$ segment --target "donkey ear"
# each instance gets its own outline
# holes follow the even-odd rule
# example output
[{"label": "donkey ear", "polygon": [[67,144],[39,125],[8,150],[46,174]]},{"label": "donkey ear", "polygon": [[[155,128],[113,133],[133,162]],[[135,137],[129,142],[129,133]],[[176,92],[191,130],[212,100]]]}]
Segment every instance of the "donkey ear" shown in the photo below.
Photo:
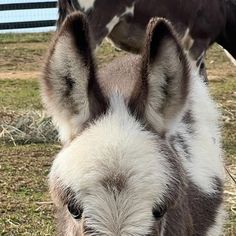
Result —
[{"label": "donkey ear", "polygon": [[146,115],[147,120],[153,125],[156,130],[161,131],[165,131],[168,127],[179,115],[185,104],[188,92],[189,74],[189,66],[185,54],[171,25],[167,20],[155,18],[150,21],[147,29],[146,44],[144,48],[143,56],[142,79],[144,84],[147,88]]},{"label": "donkey ear", "polygon": [[47,59],[43,75],[41,81],[42,99],[49,113],[58,127],[60,137],[62,142],[65,143],[71,141],[81,130],[86,122],[92,117],[104,111],[106,107],[106,103],[97,81],[95,67],[92,53],[90,45],[89,30],[87,21],[84,15],[80,13],[73,13],[67,17],[62,26],[55,39]]}]

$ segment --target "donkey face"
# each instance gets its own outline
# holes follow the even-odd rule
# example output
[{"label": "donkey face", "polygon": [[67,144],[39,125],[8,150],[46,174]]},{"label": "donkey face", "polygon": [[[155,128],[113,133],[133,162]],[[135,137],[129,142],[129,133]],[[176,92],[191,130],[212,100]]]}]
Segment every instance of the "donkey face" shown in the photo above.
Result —
[{"label": "donkey face", "polygon": [[124,106],[118,110],[111,112],[96,122],[85,131],[57,156],[52,168],[50,176],[50,185],[53,199],[59,211],[58,214],[59,231],[64,235],[68,235],[69,231],[73,235],[153,235],[159,235],[163,225],[166,211],[175,207],[179,199],[180,192],[183,187],[183,174],[180,167],[174,160],[176,158],[161,139],[144,130],[133,118],[129,116]]},{"label": "donkey face", "polygon": [[189,73],[186,58],[169,23],[164,20],[153,19],[148,26],[145,48],[142,57],[132,56],[122,62],[107,68],[105,73],[101,73],[102,78],[97,77],[90,46],[88,26],[86,19],[80,12],[69,16],[62,27],[55,40],[50,51],[44,74],[42,78],[42,92],[44,103],[59,129],[59,133],[64,147],[54,161],[50,175],[50,186],[52,197],[57,209],[58,231],[60,235],[143,235],[161,235],[169,211],[177,206],[181,199],[181,194],[184,188],[184,172],[181,164],[165,139],[165,132],[171,128],[180,117],[185,106],[188,88]]}]

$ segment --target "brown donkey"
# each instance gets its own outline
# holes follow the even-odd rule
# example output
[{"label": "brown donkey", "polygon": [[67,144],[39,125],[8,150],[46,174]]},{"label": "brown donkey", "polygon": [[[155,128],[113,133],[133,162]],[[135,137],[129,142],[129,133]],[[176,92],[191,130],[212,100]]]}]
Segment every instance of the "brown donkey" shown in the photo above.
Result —
[{"label": "brown donkey", "polygon": [[90,44],[88,24],[85,16],[79,13],[74,13],[65,20],[52,45],[41,81],[43,102],[58,128],[63,147],[55,159],[50,174],[50,189],[57,211],[58,235],[121,236],[221,236],[224,214],[222,198],[224,175],[217,110],[208,93],[208,89],[199,76],[199,72],[191,69],[188,60],[170,23],[163,19],[152,19],[148,25],[144,49],[141,56],[133,55],[116,60],[100,71],[97,71]]},{"label": "brown donkey", "polygon": [[236,65],[236,0],[211,0],[210,2],[205,0],[113,0],[58,0],[58,29],[67,15],[78,10],[82,11],[87,15],[89,24],[91,28],[92,40],[92,48],[98,47],[106,36],[118,47],[124,50],[138,53],[142,50],[145,36],[146,27],[149,21],[153,17],[163,17],[172,22],[181,38],[181,42],[185,49],[189,53],[189,57],[194,65],[201,68],[200,75],[207,79],[204,60],[204,56],[207,50],[213,43],[217,42],[223,49],[232,62]]}]

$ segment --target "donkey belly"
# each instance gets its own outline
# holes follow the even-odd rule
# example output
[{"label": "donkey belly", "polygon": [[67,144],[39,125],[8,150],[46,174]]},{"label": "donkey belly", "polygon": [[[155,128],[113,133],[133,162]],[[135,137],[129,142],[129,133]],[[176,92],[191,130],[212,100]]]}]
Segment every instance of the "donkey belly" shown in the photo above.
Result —
[{"label": "donkey belly", "polygon": [[117,47],[123,50],[128,51],[134,53],[139,53],[142,48],[144,39],[145,31],[145,29],[140,27],[136,24],[134,24],[131,22],[127,22],[126,20],[122,20],[117,24],[108,36]]}]

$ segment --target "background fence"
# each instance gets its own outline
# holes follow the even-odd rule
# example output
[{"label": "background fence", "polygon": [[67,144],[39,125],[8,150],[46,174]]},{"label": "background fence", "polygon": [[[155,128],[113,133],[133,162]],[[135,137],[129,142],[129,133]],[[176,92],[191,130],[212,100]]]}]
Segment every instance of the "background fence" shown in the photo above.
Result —
[{"label": "background fence", "polygon": [[21,32],[38,32],[55,30],[55,26],[57,17],[57,10],[56,6],[58,1],[52,0],[0,0],[0,33]]}]

